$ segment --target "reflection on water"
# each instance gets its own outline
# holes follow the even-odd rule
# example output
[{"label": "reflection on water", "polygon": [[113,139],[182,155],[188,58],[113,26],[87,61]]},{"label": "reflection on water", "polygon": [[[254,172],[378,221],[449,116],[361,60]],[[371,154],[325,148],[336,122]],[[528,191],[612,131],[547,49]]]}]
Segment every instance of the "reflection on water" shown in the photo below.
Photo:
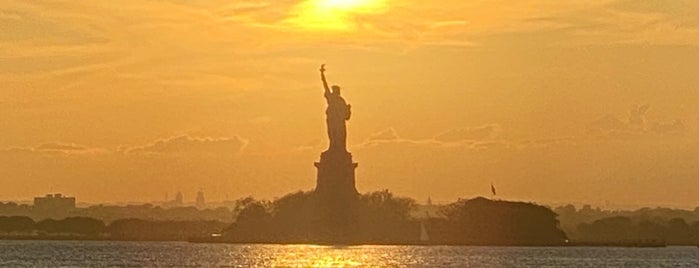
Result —
[{"label": "reflection on water", "polygon": [[390,248],[386,247],[366,246],[348,247],[315,246],[303,245],[297,245],[293,246],[278,246],[276,249],[272,248],[265,248],[266,251],[275,251],[279,252],[279,256],[271,262],[271,266],[276,267],[356,267],[379,266],[411,265],[418,264],[409,253],[397,247]]},{"label": "reflection on water", "polygon": [[354,246],[344,247],[301,245],[251,245],[195,244],[176,242],[106,242],[74,241],[0,241],[0,266],[81,266],[175,266],[208,267],[216,266],[231,267],[699,267],[699,249],[694,247],[642,248],[608,248],[562,247],[557,248],[535,247],[462,247],[440,246]]}]

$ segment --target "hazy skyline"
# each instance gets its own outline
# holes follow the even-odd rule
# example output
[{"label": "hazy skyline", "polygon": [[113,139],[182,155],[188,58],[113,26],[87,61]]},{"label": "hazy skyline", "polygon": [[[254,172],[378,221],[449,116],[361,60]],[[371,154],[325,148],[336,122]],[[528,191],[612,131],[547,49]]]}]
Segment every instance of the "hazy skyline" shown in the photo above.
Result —
[{"label": "hazy skyline", "polygon": [[450,200],[488,194],[493,181],[502,198],[549,203],[579,202],[697,207],[699,169],[699,2],[662,0],[558,1],[393,1],[389,0],[191,1],[166,0],[160,1],[0,1],[0,129],[0,200],[25,199],[51,191],[75,195],[80,202],[158,201],[181,190],[190,199],[200,187],[211,201],[249,196],[270,198],[314,187],[318,154],[327,146],[322,86],[316,69],[327,62],[329,83],[343,86],[342,94],[352,106],[353,118],[348,124],[348,146],[358,164],[357,187],[360,192],[383,189],[418,199]]}]

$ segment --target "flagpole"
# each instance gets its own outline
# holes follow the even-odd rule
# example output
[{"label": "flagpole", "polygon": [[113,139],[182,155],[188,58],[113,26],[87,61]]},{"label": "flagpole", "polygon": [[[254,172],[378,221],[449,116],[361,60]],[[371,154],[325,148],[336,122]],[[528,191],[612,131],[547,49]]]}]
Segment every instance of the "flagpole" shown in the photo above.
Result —
[{"label": "flagpole", "polygon": [[493,183],[491,181],[491,200],[495,200],[496,192],[496,190]]}]

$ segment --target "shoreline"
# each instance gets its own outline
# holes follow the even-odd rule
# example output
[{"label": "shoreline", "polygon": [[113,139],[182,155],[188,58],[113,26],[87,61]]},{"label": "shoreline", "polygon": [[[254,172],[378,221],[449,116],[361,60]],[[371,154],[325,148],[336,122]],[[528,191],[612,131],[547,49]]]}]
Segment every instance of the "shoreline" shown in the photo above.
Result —
[{"label": "shoreline", "polygon": [[413,243],[409,242],[401,243],[379,242],[355,243],[340,243],[301,241],[292,242],[266,241],[262,242],[250,241],[234,241],[223,239],[201,238],[192,238],[184,240],[180,239],[135,239],[81,236],[0,236],[0,241],[93,241],[97,242],[101,241],[128,242],[180,242],[196,244],[219,244],[242,245],[303,245],[326,246],[429,246],[450,246],[459,247],[463,246],[484,247],[609,247],[662,248],[670,246],[680,246],[697,247],[697,245],[689,244],[670,245],[666,244],[661,241],[640,241],[618,242],[572,242],[556,244],[546,243],[429,243],[417,242]]}]

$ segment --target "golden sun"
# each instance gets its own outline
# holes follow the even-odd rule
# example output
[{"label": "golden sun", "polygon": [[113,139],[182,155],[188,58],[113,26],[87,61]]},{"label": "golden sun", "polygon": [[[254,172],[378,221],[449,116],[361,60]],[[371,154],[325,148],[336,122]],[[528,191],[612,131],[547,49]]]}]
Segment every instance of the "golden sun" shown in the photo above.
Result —
[{"label": "golden sun", "polygon": [[296,12],[297,16],[292,19],[293,23],[303,28],[310,29],[339,30],[352,30],[356,25],[355,15],[380,13],[385,5],[385,0],[308,0],[297,7]]}]

